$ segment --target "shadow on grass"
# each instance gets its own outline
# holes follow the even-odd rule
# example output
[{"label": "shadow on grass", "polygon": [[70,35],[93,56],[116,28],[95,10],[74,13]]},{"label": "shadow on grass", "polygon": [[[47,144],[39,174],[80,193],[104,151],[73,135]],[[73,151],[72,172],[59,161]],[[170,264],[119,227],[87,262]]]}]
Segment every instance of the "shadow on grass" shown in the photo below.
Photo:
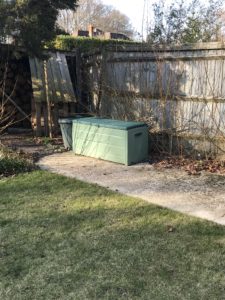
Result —
[{"label": "shadow on grass", "polygon": [[29,174],[0,183],[0,240],[0,296],[5,299],[143,299],[223,299],[224,292],[225,244],[225,229],[221,226],[147,204],[142,201],[111,192],[103,188],[43,172]]}]

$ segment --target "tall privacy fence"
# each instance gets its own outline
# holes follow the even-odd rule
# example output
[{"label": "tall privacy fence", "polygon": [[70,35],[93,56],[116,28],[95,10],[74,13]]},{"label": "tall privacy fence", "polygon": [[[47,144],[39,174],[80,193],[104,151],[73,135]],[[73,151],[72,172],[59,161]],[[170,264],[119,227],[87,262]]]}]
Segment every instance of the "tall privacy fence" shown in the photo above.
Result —
[{"label": "tall privacy fence", "polygon": [[149,124],[151,140],[150,146],[162,151],[184,153],[194,153],[215,154],[222,153],[225,148],[225,45],[220,43],[205,43],[169,48],[150,48],[146,46],[129,45],[108,47],[103,50],[97,50],[82,55],[82,72],[77,76],[82,83],[82,90],[86,97],[86,103],[92,111],[102,116],[112,117],[118,119],[134,119],[144,121]]},{"label": "tall privacy fence", "polygon": [[28,58],[26,53],[19,61],[12,59],[6,62],[2,59],[0,65],[0,97],[2,96],[11,117],[12,111],[16,116],[15,120],[24,120],[22,125],[30,124],[37,135],[47,135],[51,132],[57,132],[58,117],[72,115],[82,112],[92,112],[97,115],[119,119],[144,121],[149,124],[150,140],[150,149],[160,151],[194,154],[202,153],[208,155],[221,154],[225,149],[225,45],[220,43],[203,43],[170,48],[151,48],[144,45],[131,44],[105,45],[99,48],[95,47],[92,51],[78,48],[74,51],[57,51],[48,52],[48,58],[44,62],[35,58]]}]

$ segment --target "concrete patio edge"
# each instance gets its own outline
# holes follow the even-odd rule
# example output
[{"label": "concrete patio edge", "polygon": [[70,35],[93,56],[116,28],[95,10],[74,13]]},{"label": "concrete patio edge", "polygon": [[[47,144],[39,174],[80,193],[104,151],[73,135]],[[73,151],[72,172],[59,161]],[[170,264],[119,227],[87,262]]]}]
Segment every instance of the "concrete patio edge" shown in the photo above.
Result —
[{"label": "concrete patio edge", "polygon": [[87,157],[77,156],[70,152],[66,152],[43,157],[38,161],[38,165],[41,169],[90,183],[93,183],[108,188],[113,191],[117,191],[123,194],[142,199],[152,204],[157,205],[183,213],[225,225],[225,177],[223,176],[208,174],[203,174],[199,177],[189,176],[183,171],[175,169],[168,169],[158,170],[154,168],[148,163],[137,164],[129,167],[122,165]]}]

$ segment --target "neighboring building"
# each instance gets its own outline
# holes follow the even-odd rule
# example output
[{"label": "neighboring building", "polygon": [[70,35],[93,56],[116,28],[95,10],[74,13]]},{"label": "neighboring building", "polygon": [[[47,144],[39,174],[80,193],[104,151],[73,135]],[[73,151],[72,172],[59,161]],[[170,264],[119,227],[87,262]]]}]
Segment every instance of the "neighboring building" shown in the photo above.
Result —
[{"label": "neighboring building", "polygon": [[117,39],[130,40],[130,38],[126,35],[121,33],[105,32],[99,29],[94,27],[93,25],[89,25],[88,30],[76,30],[72,35],[76,37],[89,37],[91,38],[96,37],[98,38],[107,40],[112,39]]},{"label": "neighboring building", "polygon": [[75,33],[71,34],[76,37],[78,36],[81,37],[89,37],[89,32],[84,30],[77,30],[73,32]]}]

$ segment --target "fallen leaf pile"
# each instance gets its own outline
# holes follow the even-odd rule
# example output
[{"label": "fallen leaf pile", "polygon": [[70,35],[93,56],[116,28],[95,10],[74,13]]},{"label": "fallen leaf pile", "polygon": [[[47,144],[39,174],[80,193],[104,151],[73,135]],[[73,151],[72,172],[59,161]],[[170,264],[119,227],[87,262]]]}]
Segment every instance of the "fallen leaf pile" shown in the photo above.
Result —
[{"label": "fallen leaf pile", "polygon": [[211,172],[209,173],[225,174],[225,161],[214,160],[212,159],[196,160],[191,158],[187,158],[175,156],[167,156],[165,157],[154,157],[151,162],[154,167],[158,169],[165,169],[178,168],[186,171],[188,175],[196,175],[194,176],[201,175],[201,171]]}]

